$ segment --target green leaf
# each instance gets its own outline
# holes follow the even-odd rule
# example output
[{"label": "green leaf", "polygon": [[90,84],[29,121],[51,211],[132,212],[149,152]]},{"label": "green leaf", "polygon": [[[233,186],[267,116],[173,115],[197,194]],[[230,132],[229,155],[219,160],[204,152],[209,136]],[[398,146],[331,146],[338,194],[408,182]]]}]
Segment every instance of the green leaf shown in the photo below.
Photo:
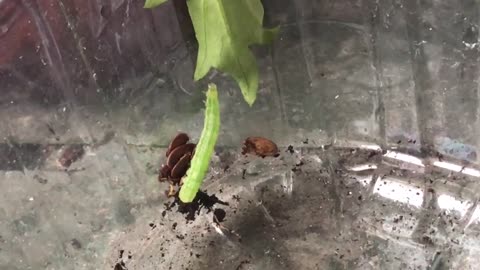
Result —
[{"label": "green leaf", "polygon": [[146,0],[144,6],[144,8],[154,8],[166,2],[168,0]]},{"label": "green leaf", "polygon": [[260,0],[187,0],[188,9],[192,20],[199,46],[196,69],[193,79],[198,80],[204,77],[212,67],[229,74],[237,81],[246,102],[251,106],[255,102],[259,81],[259,75],[257,64],[254,56],[249,47],[251,44],[266,44],[272,41],[276,35],[278,29],[264,29],[262,25],[264,12],[263,7]]}]

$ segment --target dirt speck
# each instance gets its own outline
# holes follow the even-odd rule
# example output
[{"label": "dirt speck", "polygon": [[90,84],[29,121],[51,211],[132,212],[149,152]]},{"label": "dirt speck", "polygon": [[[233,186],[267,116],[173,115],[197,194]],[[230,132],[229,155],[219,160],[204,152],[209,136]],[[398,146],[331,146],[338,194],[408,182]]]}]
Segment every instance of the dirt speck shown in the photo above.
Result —
[{"label": "dirt speck", "polygon": [[81,243],[78,239],[75,238],[71,240],[71,245],[76,249],[80,249],[82,248],[82,244]]},{"label": "dirt speck", "polygon": [[394,218],[393,222],[396,223],[398,223],[402,221],[403,219],[403,215],[399,215],[401,216]]},{"label": "dirt speck", "polygon": [[429,246],[433,246],[434,244],[433,239],[430,237],[426,235],[422,237],[421,242],[426,245]]},{"label": "dirt speck", "polygon": [[244,260],[240,262],[240,263],[236,268],[236,270],[240,270],[244,269],[244,266],[251,263],[250,262],[249,260]]},{"label": "dirt speck", "polygon": [[119,259],[122,259],[123,258],[124,250],[122,249],[123,250],[119,250]]},{"label": "dirt speck", "polygon": [[37,175],[33,175],[35,176],[33,178],[39,182],[41,184],[47,184],[48,182],[48,180]]},{"label": "dirt speck", "polygon": [[128,270],[123,261],[116,263],[113,269],[116,270]]},{"label": "dirt speck", "polygon": [[223,222],[226,216],[226,214],[225,210],[221,209],[222,208],[218,208],[214,210],[214,222],[219,223]]},{"label": "dirt speck", "polygon": [[83,147],[83,145],[70,145],[63,150],[61,155],[58,161],[61,166],[65,168],[69,168],[74,162],[82,158],[85,153],[85,151]]}]

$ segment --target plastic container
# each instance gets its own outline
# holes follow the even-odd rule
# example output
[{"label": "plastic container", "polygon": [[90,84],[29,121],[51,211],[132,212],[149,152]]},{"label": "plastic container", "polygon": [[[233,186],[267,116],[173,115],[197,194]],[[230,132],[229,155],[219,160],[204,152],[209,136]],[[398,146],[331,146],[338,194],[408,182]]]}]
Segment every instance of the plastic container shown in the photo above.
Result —
[{"label": "plastic container", "polygon": [[[0,134],[0,191],[0,269],[440,269],[477,269],[476,260],[479,255],[480,209],[478,205],[478,102],[478,39],[479,5],[474,1],[269,1],[264,1],[267,25],[280,25],[280,35],[271,47],[255,47],[262,79],[255,106],[247,106],[233,80],[213,70],[206,80],[196,83],[192,80],[197,48],[183,1],[171,1],[151,11],[142,9],[142,1],[117,0],[105,1],[4,0],[0,2]],[[186,131],[196,142],[202,127],[204,90],[208,80],[217,83],[220,93],[222,128],[211,169],[202,189],[229,205],[215,203],[210,212],[204,208],[188,223],[163,193],[167,186],[157,182],[158,169],[165,160],[165,147],[177,132]],[[240,155],[242,141],[249,136],[264,136],[276,142],[282,151],[279,158],[264,158]],[[214,209],[227,214],[221,226],[213,221]]]}]

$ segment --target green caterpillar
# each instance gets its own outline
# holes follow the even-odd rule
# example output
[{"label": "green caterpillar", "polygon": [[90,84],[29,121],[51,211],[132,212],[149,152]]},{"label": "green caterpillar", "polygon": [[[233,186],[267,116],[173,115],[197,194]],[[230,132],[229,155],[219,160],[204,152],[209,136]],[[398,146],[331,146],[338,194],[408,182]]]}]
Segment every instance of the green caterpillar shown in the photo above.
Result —
[{"label": "green caterpillar", "polygon": [[211,157],[212,156],[217,139],[220,127],[220,115],[218,95],[217,89],[215,84],[209,84],[206,96],[206,106],[204,122],[204,126],[202,132],[189,168],[183,182],[179,195],[180,200],[185,203],[189,203],[193,201],[203,181],[208,169]]}]

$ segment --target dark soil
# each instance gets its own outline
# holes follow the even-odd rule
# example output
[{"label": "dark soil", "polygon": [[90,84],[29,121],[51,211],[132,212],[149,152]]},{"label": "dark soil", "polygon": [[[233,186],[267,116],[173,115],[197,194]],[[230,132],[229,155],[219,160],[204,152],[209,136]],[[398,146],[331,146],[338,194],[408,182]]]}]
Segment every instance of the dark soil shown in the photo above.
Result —
[{"label": "dark soil", "polygon": [[[216,204],[219,204],[228,206],[228,203],[221,201],[215,194],[209,195],[205,192],[199,191],[196,196],[194,200],[190,203],[185,203],[181,202],[177,195],[174,200],[170,205],[166,205],[166,211],[173,211],[176,205],[175,211],[180,213],[185,214],[185,218],[187,222],[189,221],[193,221],[203,208],[207,209],[207,213],[211,212]],[[224,215],[222,221],[225,217]],[[222,210],[224,213],[226,212]]]},{"label": "dark soil", "polygon": [[223,222],[226,216],[226,214],[225,210],[221,209],[222,208],[218,208],[214,210],[214,222],[219,223]]},{"label": "dark soil", "polygon": [[114,266],[114,270],[129,270],[126,267],[124,262],[122,261],[115,264],[117,265]]},{"label": "dark soil", "polygon": [[67,168],[71,166],[71,164],[80,159],[84,156],[85,152],[83,145],[78,144],[80,145],[71,145],[66,148],[62,153],[60,159],[59,157],[58,161],[64,168]]}]

